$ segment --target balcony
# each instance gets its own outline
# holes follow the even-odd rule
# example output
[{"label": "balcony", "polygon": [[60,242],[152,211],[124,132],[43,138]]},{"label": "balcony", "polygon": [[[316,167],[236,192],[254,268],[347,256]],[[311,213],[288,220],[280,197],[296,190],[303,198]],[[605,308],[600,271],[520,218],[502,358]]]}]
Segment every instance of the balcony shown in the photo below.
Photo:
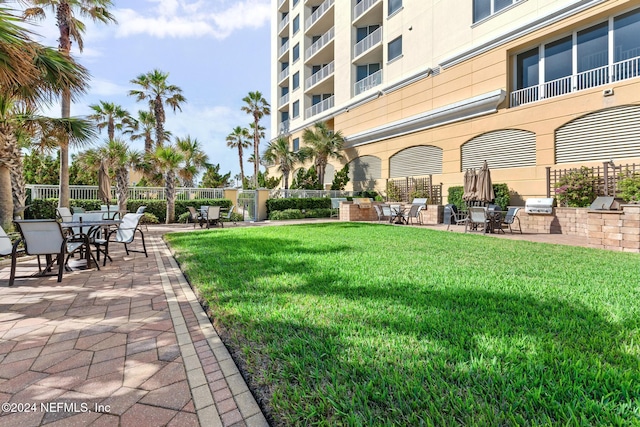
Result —
[{"label": "balcony", "polygon": [[288,4],[289,0],[279,0],[278,3],[278,10],[281,11],[288,10]]},{"label": "balcony", "polygon": [[281,34],[288,26],[290,19],[289,20],[289,15],[287,15],[279,22],[278,27],[278,34]]},{"label": "balcony", "polygon": [[522,89],[515,91],[510,94],[510,106],[514,107],[547,99],[583,90],[637,77],[640,77],[640,57],[636,57],[628,60],[618,62],[608,66],[600,67],[552,81]]},{"label": "balcony", "polygon": [[382,82],[382,70],[380,70],[355,83],[354,88],[354,96],[373,88],[381,84]]},{"label": "balcony", "polygon": [[278,106],[280,110],[283,107],[287,106],[289,102],[289,93],[287,93],[279,98]]},{"label": "balcony", "polygon": [[334,105],[334,100],[335,96],[332,96],[314,105],[306,110],[305,114],[305,118],[309,118],[316,115],[321,113],[333,107]]},{"label": "balcony", "polygon": [[334,40],[335,32],[334,26],[325,33],[314,43],[310,47],[306,49],[305,54],[305,61],[308,60],[322,50],[326,46],[327,46]]},{"label": "balcony", "polygon": [[289,124],[289,120],[284,120],[286,121],[282,121],[279,126],[278,133],[279,135],[288,134],[289,132],[290,127]]},{"label": "balcony", "polygon": [[279,47],[278,53],[278,57],[280,60],[282,56],[286,53],[288,53],[289,47],[289,41],[287,40],[286,42]]},{"label": "balcony", "polygon": [[289,67],[287,67],[279,73],[279,77],[278,82],[281,82],[289,76]]},{"label": "balcony", "polygon": [[370,23],[380,22],[382,17],[382,0],[363,0],[354,7],[353,14],[353,21],[359,25],[363,24],[359,21],[365,18],[365,15],[376,10],[375,16],[375,20]]},{"label": "balcony", "polygon": [[359,57],[376,46],[381,45],[382,43],[382,26],[374,31],[366,37],[357,43],[354,48],[354,59]]},{"label": "balcony", "polygon": [[321,69],[305,80],[305,90],[307,90],[334,74],[334,70],[335,68],[333,60],[332,62],[321,68]]},{"label": "balcony", "polygon": [[[330,19],[330,16],[326,13],[334,4],[336,0],[326,0],[305,20],[305,32],[308,33],[312,31],[316,33],[320,32],[325,31],[333,25],[333,19]],[[323,26],[318,25],[318,27],[314,28],[315,24],[320,24],[320,22],[322,20]],[[325,15],[327,19],[323,19]]]}]

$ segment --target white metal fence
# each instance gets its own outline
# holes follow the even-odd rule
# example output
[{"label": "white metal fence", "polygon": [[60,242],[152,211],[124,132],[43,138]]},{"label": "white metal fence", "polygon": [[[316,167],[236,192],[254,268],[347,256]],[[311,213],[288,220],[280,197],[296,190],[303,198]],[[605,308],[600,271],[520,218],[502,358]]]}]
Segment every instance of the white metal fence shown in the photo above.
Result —
[{"label": "white metal fence", "polygon": [[[208,199],[218,199],[224,197],[224,191],[220,188],[188,188],[180,187],[176,189],[176,200],[188,200],[205,198]],[[165,190],[163,187],[129,187],[129,199],[134,200],[166,200]],[[26,187],[31,190],[31,200],[40,199],[59,198],[59,186],[55,185],[27,185]],[[98,186],[72,185],[70,188],[70,198],[80,200],[98,200]],[[115,190],[112,186],[112,198],[115,199]]]},{"label": "white metal fence", "polygon": [[272,198],[304,198],[327,197],[331,198],[344,197],[350,197],[357,196],[357,192],[337,190],[314,190],[294,189],[296,190],[288,189],[289,190],[281,189],[271,189],[269,197]]}]

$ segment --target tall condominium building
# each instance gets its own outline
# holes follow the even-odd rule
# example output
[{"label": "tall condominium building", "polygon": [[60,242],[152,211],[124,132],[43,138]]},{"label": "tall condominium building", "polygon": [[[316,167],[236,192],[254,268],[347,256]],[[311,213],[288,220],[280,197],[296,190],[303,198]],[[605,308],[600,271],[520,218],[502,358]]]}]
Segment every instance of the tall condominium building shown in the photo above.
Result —
[{"label": "tall condominium building", "polygon": [[336,170],[350,163],[350,188],[385,190],[388,180],[430,176],[446,188],[462,185],[464,171],[488,162],[495,183],[507,183],[515,199],[547,195],[546,169],[601,165],[611,160],[617,163],[640,163],[640,0],[273,0],[272,35],[272,137],[287,136],[294,151],[303,146],[302,131],[321,120],[347,137],[343,161],[332,160],[324,181],[330,183]]}]

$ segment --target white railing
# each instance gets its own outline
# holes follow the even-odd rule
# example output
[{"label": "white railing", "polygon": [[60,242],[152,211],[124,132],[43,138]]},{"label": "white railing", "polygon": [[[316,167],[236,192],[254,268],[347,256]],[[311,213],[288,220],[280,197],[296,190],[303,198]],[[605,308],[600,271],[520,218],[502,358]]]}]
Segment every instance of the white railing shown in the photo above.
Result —
[{"label": "white railing", "polygon": [[280,107],[288,103],[289,101],[289,93],[287,93],[279,98],[279,107]]},{"label": "white railing", "polygon": [[292,189],[284,190],[286,189],[272,189],[270,192],[269,198],[309,198],[326,197],[330,198],[345,197],[351,197],[356,196],[359,192],[338,190],[314,190]]},{"label": "white railing", "polygon": [[289,67],[286,68],[280,72],[279,77],[279,81],[281,81],[288,77],[289,73]]},{"label": "white railing", "polygon": [[314,55],[326,45],[333,40],[335,33],[334,26],[325,33],[314,43],[305,51],[305,59],[308,59]]},{"label": "white railing", "polygon": [[279,50],[278,57],[280,57],[289,50],[289,40],[286,41],[286,42],[279,47]]},{"label": "white railing", "polygon": [[362,0],[361,2],[357,4],[354,8],[354,13],[353,11],[354,18],[352,19],[356,20],[357,19],[372,7],[372,6],[381,1],[382,0]]},{"label": "white railing", "polygon": [[638,77],[640,76],[640,57],[636,57],[627,60],[618,62],[613,64],[593,69],[552,81],[511,92],[510,97],[510,106],[513,107],[546,99],[611,83]]},{"label": "white railing", "polygon": [[374,31],[366,37],[357,43],[356,44],[354,50],[354,58],[358,57],[363,53],[375,46],[381,43],[382,39],[382,27],[380,27]]},{"label": "white railing", "polygon": [[333,107],[334,105],[334,96],[332,96],[314,105],[306,110],[306,118],[308,118],[318,114],[324,111]]},{"label": "white railing", "polygon": [[305,90],[310,88],[334,73],[335,66],[334,65],[334,61],[331,62],[323,67],[318,71],[308,78],[306,79],[305,84]]},{"label": "white railing", "polygon": [[278,29],[278,33],[279,33],[286,27],[289,22],[289,15],[287,15],[279,22]]},{"label": "white railing", "polygon": [[289,132],[289,120],[286,120],[282,122],[281,123],[279,126],[279,135],[288,134]]},{"label": "white railing", "polygon": [[305,22],[307,29],[311,27],[330,7],[334,5],[334,0],[325,0],[312,14]]},{"label": "white railing", "polygon": [[382,70],[379,70],[354,84],[354,95],[357,95],[363,92],[379,85],[382,83]]},{"label": "white railing", "polygon": [[[224,190],[220,188],[192,188],[178,187],[176,190],[176,198],[179,200],[189,200],[197,198],[224,198]],[[166,200],[164,187],[128,187],[129,199],[136,200]],[[78,200],[98,200],[98,186],[70,185],[70,198]],[[27,185],[26,187],[31,190],[31,199],[46,199],[59,197],[59,186],[55,185]],[[112,186],[112,198],[115,199],[115,188]]]}]

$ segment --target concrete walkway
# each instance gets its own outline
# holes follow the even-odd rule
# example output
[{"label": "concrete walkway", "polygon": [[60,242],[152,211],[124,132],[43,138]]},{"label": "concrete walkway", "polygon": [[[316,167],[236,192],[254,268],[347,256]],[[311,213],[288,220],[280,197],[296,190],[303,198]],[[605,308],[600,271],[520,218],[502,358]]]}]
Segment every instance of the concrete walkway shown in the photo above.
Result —
[{"label": "concrete walkway", "polygon": [[[160,236],[170,228],[155,226],[145,233],[149,256],[136,252],[127,257],[121,244],[112,246],[113,261],[99,271],[95,269],[65,274],[61,283],[56,283],[56,277],[17,279],[13,287],[7,288],[9,269],[7,264],[0,266],[0,426],[198,426],[268,426],[267,422],[230,355],[218,336]],[[18,264],[23,271],[36,265],[34,261]],[[178,230],[189,230],[182,225]]]},{"label": "concrete walkway", "polygon": [[[149,258],[137,252],[127,256],[120,244],[111,249],[114,262],[100,269],[66,273],[59,284],[54,277],[18,279],[12,288],[7,288],[8,264],[0,265],[0,404],[0,426],[177,426],[268,426],[267,422],[237,368],[162,239],[166,231],[188,231],[194,229],[184,225],[150,226],[146,236]],[[561,235],[507,234],[487,235],[492,237],[586,246],[586,239]],[[20,269],[34,268],[35,260],[19,263]],[[274,225],[295,223],[275,221],[249,225]],[[452,226],[450,232],[463,232],[465,227]],[[446,225],[418,227],[446,230]],[[334,220],[296,221],[297,222],[325,222]]]}]

